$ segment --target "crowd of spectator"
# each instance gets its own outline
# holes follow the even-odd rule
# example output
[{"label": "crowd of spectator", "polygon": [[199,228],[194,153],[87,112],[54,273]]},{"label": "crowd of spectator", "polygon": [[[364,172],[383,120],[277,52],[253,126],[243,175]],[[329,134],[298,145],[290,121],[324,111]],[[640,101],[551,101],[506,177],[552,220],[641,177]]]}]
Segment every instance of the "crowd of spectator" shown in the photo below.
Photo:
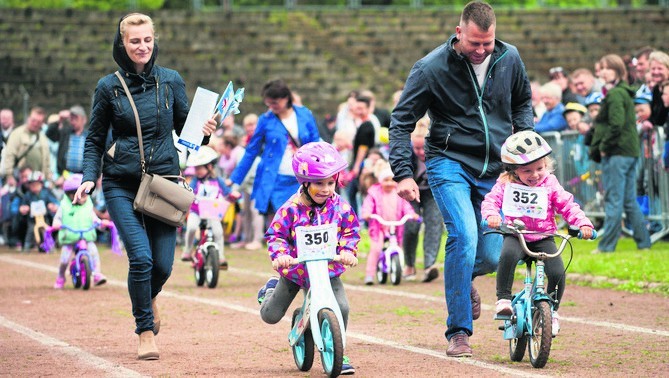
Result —
[{"label": "crowd of spectator", "polygon": [[[50,115],[41,107],[32,108],[23,124],[16,125],[12,109],[0,109],[1,156],[0,173],[2,177],[0,216],[0,242],[26,252],[37,249],[30,228],[32,224],[30,185],[37,178],[43,178],[41,198],[49,205],[57,205],[62,194],[62,183],[69,174],[82,172],[83,148],[87,133],[87,112],[83,106],[76,105]],[[555,132],[577,134],[568,156],[579,176],[586,177],[590,168],[603,156],[593,156],[592,141],[595,129],[608,127],[597,115],[612,83],[607,83],[601,69],[602,61],[598,60],[592,67],[577,67],[570,71],[561,66],[552,67],[544,78],[535,78],[532,82],[532,99],[536,131],[540,133]],[[339,190],[358,211],[370,187],[378,181],[372,170],[377,160],[388,161],[388,130],[391,112],[402,90],[395,92],[387,108],[378,102],[374,93],[365,89],[354,89],[336,109],[317,120],[313,117],[318,135],[322,140],[333,144],[351,165],[339,179]],[[659,169],[649,172],[641,168],[640,160],[651,159],[667,164],[667,146],[658,144],[664,137],[667,115],[669,76],[669,55],[646,45],[632,54],[621,56],[627,70],[622,80],[634,90],[633,97],[637,143],[641,152],[635,161],[634,180],[641,210],[647,215],[650,206],[648,198],[660,174],[666,174]],[[262,247],[264,230],[267,221],[256,207],[257,198],[252,191],[259,158],[254,156],[243,168],[248,171],[239,185],[241,196],[229,218],[224,219],[227,241],[234,248],[258,249]],[[232,115],[226,119],[210,143],[220,156],[217,166],[220,176],[229,179],[244,155],[247,146],[251,141],[260,116],[248,113],[239,125]],[[415,256],[418,226],[407,226],[409,239],[405,246],[408,251],[404,276],[409,279],[416,277]],[[427,238],[424,282],[436,278],[435,260],[441,240]],[[96,191],[95,207],[101,219],[108,219],[101,191]],[[413,143],[418,146],[429,131],[429,119],[427,115]],[[415,203],[415,210],[431,214],[433,209],[424,203]],[[592,194],[598,189],[590,181],[582,191]],[[302,108],[302,100],[295,92],[290,92],[294,103]],[[414,152],[414,164],[420,165],[420,150]],[[56,212],[52,206],[47,206],[47,220]],[[443,233],[443,226],[437,232]]]}]

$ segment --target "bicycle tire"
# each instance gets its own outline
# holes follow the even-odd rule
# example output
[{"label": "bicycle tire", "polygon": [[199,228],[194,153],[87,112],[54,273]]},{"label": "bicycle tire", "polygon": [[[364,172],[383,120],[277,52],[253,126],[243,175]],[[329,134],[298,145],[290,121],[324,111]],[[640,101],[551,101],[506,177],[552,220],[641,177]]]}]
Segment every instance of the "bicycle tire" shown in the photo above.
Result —
[{"label": "bicycle tire", "polygon": [[83,255],[80,260],[80,278],[82,282],[82,290],[89,290],[91,283],[91,278],[92,274],[91,269],[91,263],[88,256]]},{"label": "bicycle tire", "polygon": [[342,367],[344,350],[341,329],[336,316],[332,310],[328,309],[321,309],[318,315],[321,334],[324,349],[321,353],[321,360],[324,371],[328,377],[336,377],[340,375]]},{"label": "bicycle tire", "polygon": [[205,281],[208,288],[215,288],[217,285],[219,277],[219,260],[218,249],[213,246],[208,246],[207,249],[204,267],[205,275]]},{"label": "bicycle tire", "polygon": [[389,265],[390,271],[390,280],[393,285],[400,285],[402,278],[402,266],[398,254],[391,255],[390,267]]},{"label": "bicycle tire", "polygon": [[[294,346],[291,347],[295,363],[297,367],[300,371],[308,371],[313,367],[315,347],[311,329],[307,328]],[[301,310],[300,308],[296,308],[293,313],[291,325],[291,329],[294,327],[296,319]]]},{"label": "bicycle tire", "polygon": [[552,341],[552,314],[551,307],[547,301],[540,301],[535,303],[535,307],[532,314],[532,334],[530,338],[528,347],[531,365],[536,368],[543,368],[547,363],[550,352]]}]

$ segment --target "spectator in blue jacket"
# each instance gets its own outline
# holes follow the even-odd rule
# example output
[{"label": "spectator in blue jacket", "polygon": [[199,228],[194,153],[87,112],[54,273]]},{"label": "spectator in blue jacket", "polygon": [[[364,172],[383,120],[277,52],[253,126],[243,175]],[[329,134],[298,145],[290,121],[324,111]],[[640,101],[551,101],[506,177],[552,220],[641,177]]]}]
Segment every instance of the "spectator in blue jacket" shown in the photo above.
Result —
[{"label": "spectator in blue jacket", "polygon": [[244,155],[230,176],[232,182],[233,198],[240,198],[239,187],[251,168],[257,156],[262,156],[257,168],[251,196],[255,201],[255,206],[258,211],[265,216],[266,224],[273,219],[275,211],[297,192],[299,185],[292,169],[292,156],[299,147],[307,143],[320,140],[317,124],[314,117],[308,108],[294,104],[292,92],[284,81],[279,79],[270,81],[264,85],[261,95],[269,110],[260,116],[254,133],[246,147]]},{"label": "spectator in blue jacket", "polygon": [[447,355],[453,357],[471,357],[473,352],[468,340],[473,332],[473,320],[480,316],[480,298],[472,283],[473,278],[496,270],[503,239],[498,235],[483,236],[484,229],[480,227],[481,215],[481,203],[494,184],[502,169],[500,153],[503,141],[514,132],[533,129],[533,118],[530,83],[523,63],[516,47],[495,39],[496,19],[492,7],[485,2],[473,1],[465,6],[455,33],[443,44],[415,63],[407,79],[399,101],[391,116],[390,137],[390,161],[398,187],[398,195],[409,201],[420,200],[420,189],[413,177],[412,154],[410,135],[419,119],[427,113],[431,119],[430,132],[425,144],[426,167],[430,187],[445,222],[448,233],[444,271],[445,293],[448,313],[446,337],[449,343]]},{"label": "spectator in blue jacket", "polygon": [[567,129],[568,125],[563,115],[565,108],[564,104],[562,102],[562,90],[558,85],[553,82],[548,82],[542,86],[540,90],[542,102],[546,105],[546,110],[540,120],[535,124],[535,132],[540,133],[555,131],[559,132]]}]

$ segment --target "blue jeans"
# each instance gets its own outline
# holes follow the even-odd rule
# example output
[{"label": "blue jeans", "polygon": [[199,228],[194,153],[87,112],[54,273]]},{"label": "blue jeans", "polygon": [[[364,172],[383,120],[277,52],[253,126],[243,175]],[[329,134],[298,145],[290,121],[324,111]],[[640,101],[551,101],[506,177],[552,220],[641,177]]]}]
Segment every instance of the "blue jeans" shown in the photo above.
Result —
[{"label": "blue jeans", "polygon": [[636,167],[638,158],[634,157],[613,155],[603,157],[601,162],[603,183],[605,192],[604,200],[605,220],[601,237],[597,248],[603,252],[613,252],[616,248],[617,242],[621,233],[621,224],[623,210],[626,216],[626,222],[632,230],[634,239],[639,249],[650,248],[651,244],[648,230],[645,225],[645,220],[636,198]]},{"label": "blue jeans", "polygon": [[111,183],[104,182],[103,187],[104,195],[107,202],[110,215],[124,244],[129,262],[128,283],[128,289],[132,305],[132,310],[136,325],[135,333],[139,334],[148,330],[153,330],[154,320],[151,301],[161,290],[171,273],[176,245],[176,228],[134,211],[133,205],[136,189],[117,186]]},{"label": "blue jeans", "polygon": [[448,312],[446,338],[449,339],[455,333],[465,332],[470,336],[473,332],[473,325],[470,295],[472,281],[475,277],[496,271],[502,245],[502,235],[495,234],[483,235],[484,230],[481,226],[481,204],[485,196],[491,189],[497,178],[479,179],[463,169],[460,163],[444,157],[430,158],[426,164],[431,189],[445,222],[448,235],[445,250],[444,280],[446,301]]}]

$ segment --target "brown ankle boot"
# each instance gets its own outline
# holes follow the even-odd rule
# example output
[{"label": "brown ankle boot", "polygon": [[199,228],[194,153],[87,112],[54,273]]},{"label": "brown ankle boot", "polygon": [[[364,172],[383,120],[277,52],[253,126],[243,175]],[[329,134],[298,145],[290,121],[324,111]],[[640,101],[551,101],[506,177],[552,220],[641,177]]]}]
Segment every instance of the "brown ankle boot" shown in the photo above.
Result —
[{"label": "brown ankle boot", "polygon": [[141,333],[139,336],[138,359],[143,360],[155,360],[159,359],[159,352],[155,343],[154,335],[153,331],[149,330]]},{"label": "brown ankle boot", "polygon": [[158,308],[156,302],[158,297],[154,297],[152,300],[152,309],[154,320],[154,333],[156,336],[159,332],[161,323]]}]

